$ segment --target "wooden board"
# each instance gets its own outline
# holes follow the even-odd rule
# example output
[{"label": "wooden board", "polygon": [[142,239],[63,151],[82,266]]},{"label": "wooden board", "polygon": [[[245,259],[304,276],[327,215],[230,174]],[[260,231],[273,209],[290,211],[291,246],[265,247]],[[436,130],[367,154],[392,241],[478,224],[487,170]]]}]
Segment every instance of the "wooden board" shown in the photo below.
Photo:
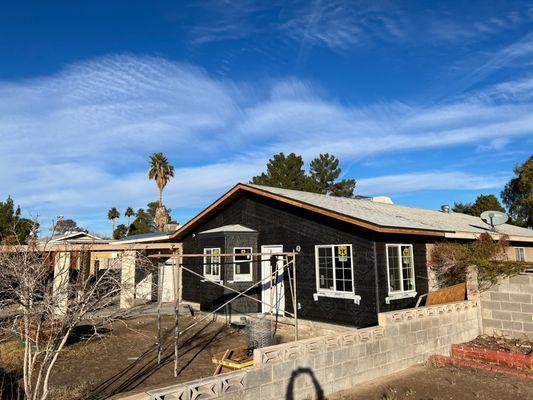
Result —
[{"label": "wooden board", "polygon": [[217,365],[227,367],[233,369],[239,369],[253,365],[253,356],[247,354],[248,346],[243,346],[233,349],[231,349],[228,351],[215,354],[212,359],[212,362]]},{"label": "wooden board", "polygon": [[427,306],[449,303],[461,301],[465,301],[466,291],[466,283],[463,283],[452,286],[429,293],[427,299]]}]

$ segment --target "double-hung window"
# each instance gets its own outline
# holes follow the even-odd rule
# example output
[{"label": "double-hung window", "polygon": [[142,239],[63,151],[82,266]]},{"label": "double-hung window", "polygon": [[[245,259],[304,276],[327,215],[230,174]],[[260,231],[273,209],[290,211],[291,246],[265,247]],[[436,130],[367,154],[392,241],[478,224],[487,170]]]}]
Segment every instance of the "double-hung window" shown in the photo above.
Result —
[{"label": "double-hung window", "polygon": [[396,294],[415,293],[415,280],[414,267],[413,246],[406,244],[386,244],[387,262],[388,281],[389,291],[389,296],[393,296]]},{"label": "double-hung window", "polygon": [[252,252],[252,247],[235,247],[234,250],[234,281],[252,281],[252,256],[250,255]]},{"label": "double-hung window", "polygon": [[203,259],[204,263],[204,275],[207,279],[216,280],[220,280],[220,248],[204,248],[204,253],[205,255]]},{"label": "double-hung window", "polygon": [[317,274],[317,289],[318,293],[336,292],[348,294],[354,294],[353,266],[352,245],[347,245],[319,245],[315,246],[315,251]]},{"label": "double-hung window", "polygon": [[526,261],[525,256],[525,248],[523,247],[515,247],[515,260],[518,261],[522,261],[522,262]]}]

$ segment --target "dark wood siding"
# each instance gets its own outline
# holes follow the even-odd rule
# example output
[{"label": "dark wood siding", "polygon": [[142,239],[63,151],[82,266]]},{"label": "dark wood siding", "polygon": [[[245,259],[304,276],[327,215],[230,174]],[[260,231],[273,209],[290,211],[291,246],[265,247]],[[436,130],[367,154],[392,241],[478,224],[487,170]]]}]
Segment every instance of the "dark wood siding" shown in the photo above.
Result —
[{"label": "dark wood siding", "polygon": [[[389,311],[413,306],[416,299],[393,300],[390,305],[385,302],[388,292],[385,243],[413,244],[417,293],[422,294],[428,291],[425,242],[433,239],[410,235],[388,235],[380,234],[266,198],[248,192],[229,206],[216,214],[196,230],[194,235],[189,235],[183,239],[183,248],[185,253],[201,253],[204,247],[221,247],[222,251],[233,252],[233,247],[247,240],[235,235],[229,244],[227,235],[223,238],[204,238],[197,233],[210,229],[232,224],[240,224],[258,231],[254,251],[259,251],[262,245],[284,245],[284,251],[291,251],[301,245],[301,251],[297,258],[297,269],[299,316],[304,319],[345,324],[360,327],[376,325],[378,311]],[[315,246],[322,244],[351,244],[353,251],[355,293],[361,296],[361,304],[355,304],[353,300],[321,297],[316,302],[313,296],[316,292]],[[232,296],[221,289],[202,282],[198,279],[184,273],[184,298],[191,301],[200,302],[205,309],[212,309]],[[243,311],[261,311],[261,305],[245,300],[231,305]],[[288,281],[285,281],[287,311],[293,310]],[[254,263],[254,282],[260,279],[260,264]],[[189,263],[197,263],[196,270],[200,272],[202,260],[198,259]],[[220,246],[207,245],[209,240],[219,240]],[[232,270],[232,260],[226,260],[226,270]],[[237,287],[242,289],[251,285],[247,283]],[[252,292],[254,296],[260,296],[260,290]]]},{"label": "dark wood siding", "polygon": [[[426,243],[432,239],[428,237],[423,237],[412,235],[381,235],[376,239],[377,266],[379,286],[379,311],[384,312],[414,307],[419,295],[428,293],[428,279],[427,266]],[[415,287],[418,297],[412,298],[392,300],[389,305],[385,302],[388,295],[387,261],[386,244],[409,244],[413,245],[413,252],[415,276]]]}]

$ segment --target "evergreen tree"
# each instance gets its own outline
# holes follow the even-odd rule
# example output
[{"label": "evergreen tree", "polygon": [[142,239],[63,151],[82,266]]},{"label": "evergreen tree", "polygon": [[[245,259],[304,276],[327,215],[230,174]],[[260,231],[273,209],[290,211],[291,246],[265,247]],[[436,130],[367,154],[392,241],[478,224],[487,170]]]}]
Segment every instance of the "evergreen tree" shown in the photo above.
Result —
[{"label": "evergreen tree", "polygon": [[485,211],[490,211],[488,210],[505,212],[505,210],[495,195],[490,194],[488,195],[479,195],[476,200],[472,206],[472,215],[479,216]]},{"label": "evergreen tree", "polygon": [[84,231],[84,229],[80,228],[74,220],[70,219],[58,219],[55,224],[55,225],[50,228],[50,232],[51,231],[56,235],[60,235],[64,234],[68,232],[77,232]]},{"label": "evergreen tree", "polygon": [[126,234],[127,230],[127,228],[125,224],[119,224],[113,232],[113,239],[117,239],[116,240],[123,238]]},{"label": "evergreen tree", "polygon": [[327,154],[321,154],[310,163],[310,176],[316,187],[315,191],[324,194],[341,197],[353,197],[356,183],[355,179],[345,179],[336,182],[341,173],[341,169],[339,166],[339,159],[332,155]]},{"label": "evergreen tree", "polygon": [[149,233],[154,231],[150,223],[150,216],[144,209],[140,208],[136,214],[136,218],[130,226],[128,232],[128,236],[133,235]]},{"label": "evergreen tree", "polygon": [[452,208],[453,212],[465,214],[470,215],[472,215],[472,203],[469,203],[455,202],[453,207]]},{"label": "evergreen tree", "polygon": [[489,210],[505,212],[505,210],[495,195],[490,194],[488,195],[479,195],[474,203],[466,203],[456,202],[452,209],[455,212],[479,217],[484,211],[489,211]]},{"label": "evergreen tree", "polygon": [[32,231],[36,231],[38,228],[33,221],[21,217],[21,210],[19,206],[15,208],[14,202],[11,197],[8,197],[5,202],[0,202],[0,244],[7,242],[20,243],[26,243],[29,235]]},{"label": "evergreen tree", "polygon": [[295,153],[291,153],[286,157],[284,153],[280,153],[273,156],[267,164],[267,171],[259,175],[252,178],[251,183],[261,185],[288,189],[314,191],[314,187],[313,183],[306,174],[303,168],[304,163],[301,156],[297,156]]},{"label": "evergreen tree", "polygon": [[507,183],[501,194],[503,201],[508,208],[511,217],[515,224],[527,227],[533,227],[533,155],[521,165],[517,165],[514,169],[515,176]]}]

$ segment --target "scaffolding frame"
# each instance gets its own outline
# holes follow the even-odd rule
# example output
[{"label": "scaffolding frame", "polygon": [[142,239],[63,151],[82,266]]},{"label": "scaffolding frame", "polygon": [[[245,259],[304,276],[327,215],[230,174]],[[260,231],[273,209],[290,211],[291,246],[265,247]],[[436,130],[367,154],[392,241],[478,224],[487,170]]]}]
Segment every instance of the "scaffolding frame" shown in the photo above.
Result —
[{"label": "scaffolding frame", "polygon": [[[255,302],[269,307],[270,320],[274,320],[274,309],[279,316],[279,304],[282,297],[277,295],[279,272],[287,271],[287,277],[294,312],[282,311],[293,318],[294,324],[294,333],[295,341],[299,341],[298,316],[298,304],[296,278],[296,257],[299,253],[294,250],[290,252],[252,253],[222,253],[214,255],[209,254],[185,254],[181,253],[161,254],[154,254],[148,257],[153,258],[166,258],[172,260],[174,289],[174,308],[175,316],[174,339],[174,376],[177,376],[179,351],[179,337],[209,317],[214,315],[237,299],[242,297],[247,298]],[[219,257],[219,273],[222,273],[222,266],[233,265],[233,262],[221,263],[222,257],[234,257],[244,255],[250,257],[250,262],[253,266],[253,258],[258,256],[262,272],[262,262],[268,260],[275,262],[275,269],[265,277],[260,279],[244,290],[238,290],[215,280],[207,279],[202,275],[183,265],[183,260],[189,258],[197,258],[202,257],[202,261],[206,256]],[[182,299],[182,277],[183,271],[203,279],[199,282],[219,286],[236,294],[236,295],[188,326],[179,331],[179,310]],[[246,294],[251,290],[261,286],[270,280],[270,303]],[[282,257],[283,264],[278,268],[279,257]],[[202,268],[206,262],[202,262]]]}]

